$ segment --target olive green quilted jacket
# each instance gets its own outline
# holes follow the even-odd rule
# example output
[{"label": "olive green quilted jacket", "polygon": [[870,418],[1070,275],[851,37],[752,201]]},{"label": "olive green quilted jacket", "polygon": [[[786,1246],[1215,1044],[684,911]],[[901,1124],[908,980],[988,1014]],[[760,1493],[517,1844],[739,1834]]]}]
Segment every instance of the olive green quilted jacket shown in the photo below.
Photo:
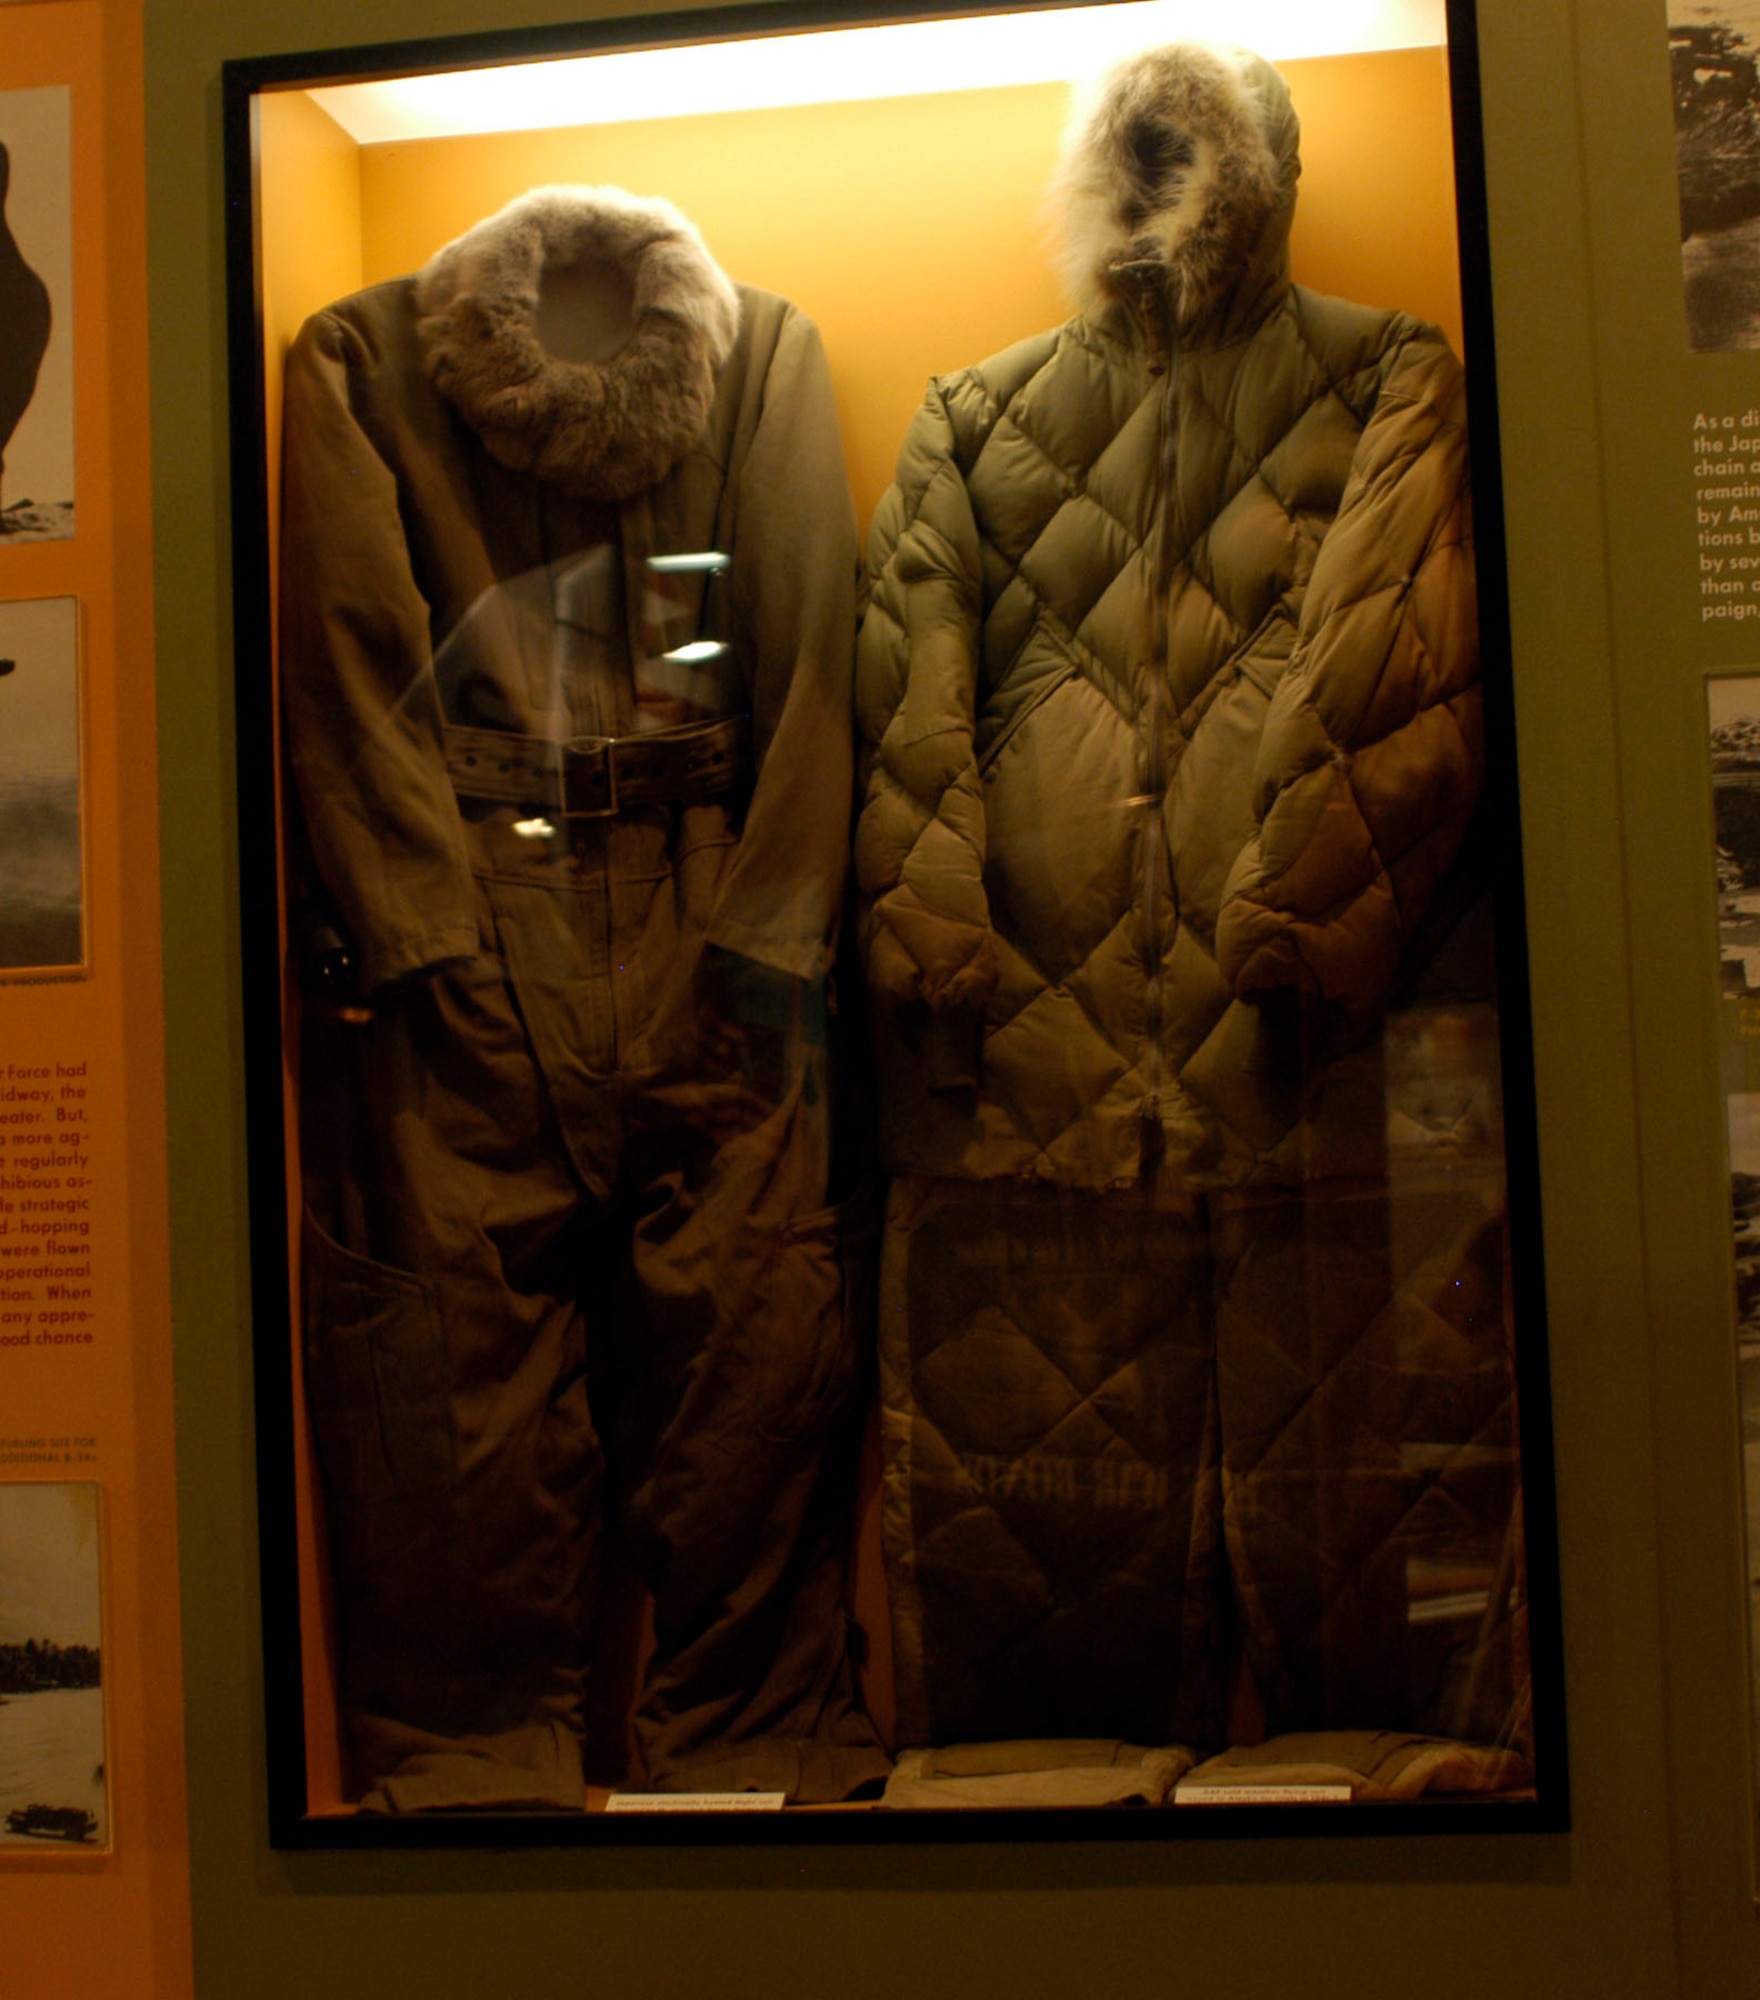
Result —
[{"label": "olive green quilted jacket", "polygon": [[1153,51],[1117,72],[1072,144],[1061,178],[1080,317],[930,386],[874,524],[857,681],[868,781],[856,839],[864,944],[882,1059],[887,1162],[894,1171],[1115,1186],[1169,1171],[1194,1188],[1291,1178],[1294,1125],[1326,1074],[1302,1052],[1342,1045],[1377,1017],[1470,818],[1483,776],[1462,370],[1440,332],[1401,313],[1319,296],[1289,281],[1298,127],[1281,78],[1258,58],[1188,45]]}]

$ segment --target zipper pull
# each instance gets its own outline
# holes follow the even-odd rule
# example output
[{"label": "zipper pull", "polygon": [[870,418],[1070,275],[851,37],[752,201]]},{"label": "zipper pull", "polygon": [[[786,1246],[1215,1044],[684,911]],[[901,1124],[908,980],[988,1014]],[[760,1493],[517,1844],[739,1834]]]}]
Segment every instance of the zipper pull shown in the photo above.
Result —
[{"label": "zipper pull", "polygon": [[1135,287],[1137,315],[1143,327],[1148,346],[1150,375],[1158,378],[1168,371],[1170,342],[1165,322],[1164,289],[1168,275],[1165,264],[1154,258],[1120,260],[1111,266],[1112,276]]}]

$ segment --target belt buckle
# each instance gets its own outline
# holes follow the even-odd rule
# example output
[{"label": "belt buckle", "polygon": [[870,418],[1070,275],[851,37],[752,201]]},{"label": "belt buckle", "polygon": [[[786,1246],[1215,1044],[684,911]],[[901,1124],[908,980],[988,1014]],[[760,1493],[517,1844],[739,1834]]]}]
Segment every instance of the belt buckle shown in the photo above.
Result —
[{"label": "belt buckle", "polygon": [[[619,739],[611,736],[586,735],[566,739],[561,743],[557,773],[558,813],[565,820],[598,820],[616,817],[620,809],[614,751]],[[570,760],[596,755],[600,758],[607,801],[601,806],[581,807],[571,805]]]}]

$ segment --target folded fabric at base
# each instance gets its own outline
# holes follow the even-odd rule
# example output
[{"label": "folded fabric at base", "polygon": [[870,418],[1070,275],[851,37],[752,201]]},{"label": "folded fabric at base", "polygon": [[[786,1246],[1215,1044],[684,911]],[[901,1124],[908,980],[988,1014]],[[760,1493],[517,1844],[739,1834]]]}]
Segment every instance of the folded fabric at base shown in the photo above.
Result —
[{"label": "folded fabric at base", "polygon": [[974,1808],[1075,1807],[1164,1803],[1180,1778],[1196,1764],[1196,1752],[1179,1745],[1149,1748],[1103,1739],[1044,1739],[970,1744],[902,1752],[880,1800],[885,1808]]},{"label": "folded fabric at base", "polygon": [[1352,1801],[1412,1799],[1424,1794],[1486,1794],[1521,1790],[1534,1783],[1530,1763],[1515,1751],[1399,1732],[1358,1730],[1309,1732],[1279,1736],[1258,1745],[1233,1747],[1197,1766],[1181,1789],[1185,1794],[1212,1789],[1349,1785]]},{"label": "folded fabric at base", "polygon": [[400,1756],[393,1769],[368,1789],[359,1802],[359,1812],[371,1815],[397,1815],[438,1810],[483,1811],[585,1811],[586,1801],[578,1746],[570,1730],[553,1721],[484,1736],[421,1740],[419,1731],[397,1731]]}]

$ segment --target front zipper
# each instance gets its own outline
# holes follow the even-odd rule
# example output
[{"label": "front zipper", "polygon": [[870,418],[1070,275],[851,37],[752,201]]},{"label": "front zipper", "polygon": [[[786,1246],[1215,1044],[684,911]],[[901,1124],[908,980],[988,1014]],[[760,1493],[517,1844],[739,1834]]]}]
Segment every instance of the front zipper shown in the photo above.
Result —
[{"label": "front zipper", "polygon": [[1161,930],[1165,841],[1167,658],[1167,605],[1171,565],[1171,527],[1168,497],[1172,484],[1177,344],[1163,292],[1164,266],[1133,266],[1138,285],[1141,316],[1148,338],[1152,376],[1163,379],[1157,401],[1154,473],[1156,482],[1151,573],[1150,647],[1139,728],[1143,759],[1140,786],[1144,815],[1138,942],[1145,980],[1145,1093],[1139,1115],[1139,1179],[1146,1184],[1154,1180],[1166,1147],[1160,1097],[1165,1083],[1162,1044],[1164,1006]]}]

